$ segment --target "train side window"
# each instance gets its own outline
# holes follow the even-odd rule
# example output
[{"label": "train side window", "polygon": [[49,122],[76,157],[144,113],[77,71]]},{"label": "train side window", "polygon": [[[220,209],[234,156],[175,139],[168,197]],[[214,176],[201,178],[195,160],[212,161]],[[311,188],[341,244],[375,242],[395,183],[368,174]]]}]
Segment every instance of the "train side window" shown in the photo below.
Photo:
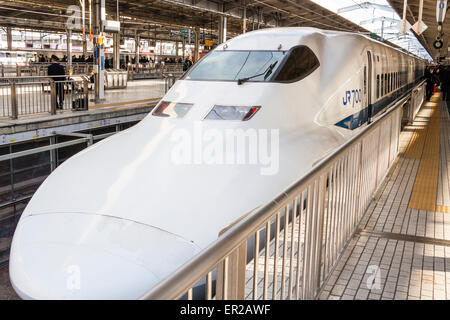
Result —
[{"label": "train side window", "polygon": [[388,84],[387,86],[388,80],[388,75],[386,72],[385,77],[385,94],[389,93],[388,92]]},{"label": "train side window", "polygon": [[391,91],[391,84],[392,82],[391,75],[389,72],[388,77],[388,93],[392,92]]},{"label": "train side window", "polygon": [[381,83],[380,88],[381,88],[380,92],[380,96],[381,98],[384,94],[384,76],[385,75],[381,74]]},{"label": "train side window", "polygon": [[292,82],[300,80],[311,74],[314,70],[318,68],[320,64],[316,56],[311,49],[305,46],[300,46],[293,48],[289,56],[279,72],[275,77],[275,81],[286,82]]},{"label": "train side window", "polygon": [[377,86],[376,92],[376,94],[377,100],[380,96],[380,75],[377,75],[376,88]]},{"label": "train side window", "polygon": [[392,85],[394,82],[394,78],[392,72],[389,74],[389,92],[392,92]]}]

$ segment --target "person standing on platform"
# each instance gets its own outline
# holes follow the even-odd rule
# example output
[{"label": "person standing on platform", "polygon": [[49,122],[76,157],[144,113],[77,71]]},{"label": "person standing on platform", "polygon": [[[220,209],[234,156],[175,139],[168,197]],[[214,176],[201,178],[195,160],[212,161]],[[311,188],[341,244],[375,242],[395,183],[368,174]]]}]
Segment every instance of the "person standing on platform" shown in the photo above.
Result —
[{"label": "person standing on platform", "polygon": [[48,76],[52,76],[52,78],[56,83],[55,82],[56,94],[56,108],[59,109],[63,109],[64,95],[64,89],[65,71],[64,67],[60,65],[57,61],[59,60],[57,56],[53,55],[51,57],[51,64],[48,68]]},{"label": "person standing on platform", "polygon": [[433,93],[434,84],[435,84],[434,78],[433,76],[431,67],[427,67],[425,70],[425,78],[427,82],[426,85],[426,99],[429,101]]},{"label": "person standing on platform", "polygon": [[[448,67],[442,69],[441,86],[442,96],[442,100],[445,101],[449,101],[450,99],[450,71]],[[447,106],[449,104],[448,102]]]},{"label": "person standing on platform", "polygon": [[193,64],[192,59],[190,56],[188,56],[185,61],[183,67],[183,71],[187,71]]}]

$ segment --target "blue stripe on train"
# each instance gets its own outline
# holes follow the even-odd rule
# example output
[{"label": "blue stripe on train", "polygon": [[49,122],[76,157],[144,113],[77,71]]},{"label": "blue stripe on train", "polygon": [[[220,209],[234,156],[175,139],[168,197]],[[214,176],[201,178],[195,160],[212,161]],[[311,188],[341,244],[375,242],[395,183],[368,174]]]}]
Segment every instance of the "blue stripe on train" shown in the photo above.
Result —
[{"label": "blue stripe on train", "polygon": [[399,89],[388,96],[373,104],[372,104],[356,113],[349,116],[336,123],[335,125],[348,129],[353,130],[359,127],[368,122],[369,117],[372,117],[382,111],[390,104],[409,90],[415,85],[409,84]]}]

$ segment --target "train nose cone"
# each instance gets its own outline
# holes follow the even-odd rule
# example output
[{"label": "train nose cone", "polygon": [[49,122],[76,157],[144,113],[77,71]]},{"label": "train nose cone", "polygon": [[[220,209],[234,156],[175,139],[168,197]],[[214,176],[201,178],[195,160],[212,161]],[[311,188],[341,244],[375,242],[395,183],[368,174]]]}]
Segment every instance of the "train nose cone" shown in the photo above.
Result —
[{"label": "train nose cone", "polygon": [[14,235],[10,257],[10,277],[13,287],[19,296],[25,299],[136,299],[167,275],[199,251],[198,247],[185,239],[157,228],[113,217],[90,214],[59,213],[32,215],[21,219]]}]

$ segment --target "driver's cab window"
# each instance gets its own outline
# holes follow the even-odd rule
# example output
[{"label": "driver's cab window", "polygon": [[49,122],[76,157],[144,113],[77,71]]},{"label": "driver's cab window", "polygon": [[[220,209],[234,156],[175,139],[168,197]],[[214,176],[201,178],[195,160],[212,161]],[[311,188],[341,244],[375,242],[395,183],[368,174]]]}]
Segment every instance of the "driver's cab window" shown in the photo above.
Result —
[{"label": "driver's cab window", "polygon": [[312,51],[312,50],[305,46],[298,46],[293,49],[287,59],[282,68],[276,76],[274,80],[282,82],[292,82],[300,80],[311,74],[314,70],[318,68],[320,64],[316,56]]}]

